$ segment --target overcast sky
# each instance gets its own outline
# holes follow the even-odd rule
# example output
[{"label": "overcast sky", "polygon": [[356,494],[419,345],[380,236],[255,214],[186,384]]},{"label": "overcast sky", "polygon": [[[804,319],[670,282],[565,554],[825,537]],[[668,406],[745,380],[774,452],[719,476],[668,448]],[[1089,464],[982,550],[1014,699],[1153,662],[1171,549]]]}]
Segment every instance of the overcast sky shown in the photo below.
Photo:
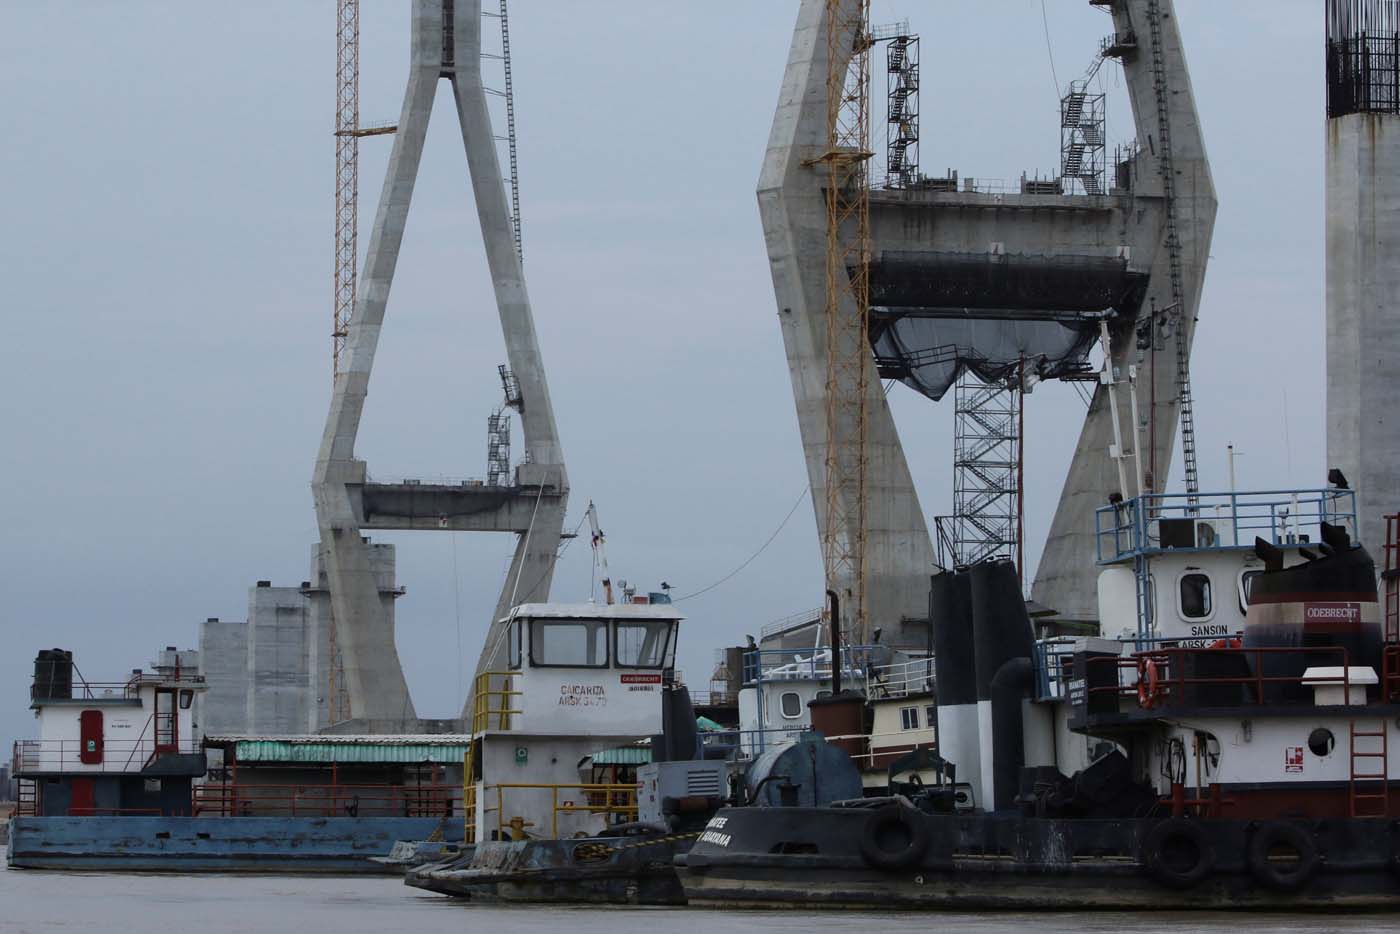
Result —
[{"label": "overcast sky", "polygon": [[[246,618],[247,588],[261,577],[292,586],[305,578],[316,526],[308,484],[330,393],[335,7],[334,1],[0,0],[0,84],[6,142],[0,149],[0,412],[0,473],[8,493],[0,550],[0,739],[32,734],[26,695],[36,649],[69,647],[88,679],[114,680],[165,645],[194,646],[204,617]],[[687,594],[726,576],[772,535],[807,484],[754,191],[790,40],[796,1],[516,0],[512,12],[527,277],[572,485],[569,528],[597,501],[614,576]],[[1317,0],[1177,0],[1221,204],[1193,361],[1203,488],[1225,487],[1225,444],[1237,445],[1241,487],[1317,486],[1323,481],[1322,16]],[[485,473],[485,420],[500,396],[495,366],[505,360],[455,119],[446,91],[439,94],[357,449],[378,476],[477,477]],[[1049,49],[1039,0],[875,0],[876,22],[907,18],[923,39],[922,167],[1013,180],[1024,170],[1054,172],[1059,156],[1056,85],[1083,72],[1110,20],[1083,0],[1048,0]],[[379,534],[399,547],[399,647],[420,716],[454,716],[508,560],[507,537]],[[811,506],[802,505],[764,553],[724,585],[686,603],[681,667],[703,689],[715,650],[774,619],[821,603],[821,561]],[[1085,407],[1069,386],[1044,385],[1026,403],[1028,558],[1037,557]],[[408,55],[407,0],[363,0],[362,122],[395,119]],[[927,516],[950,511],[951,410],[896,386],[891,398]],[[361,145],[361,248],[366,244],[390,140],[372,137]],[[593,570],[586,538],[564,552],[554,598],[587,599]],[[1117,67],[1104,67],[1112,141],[1132,133]]]}]

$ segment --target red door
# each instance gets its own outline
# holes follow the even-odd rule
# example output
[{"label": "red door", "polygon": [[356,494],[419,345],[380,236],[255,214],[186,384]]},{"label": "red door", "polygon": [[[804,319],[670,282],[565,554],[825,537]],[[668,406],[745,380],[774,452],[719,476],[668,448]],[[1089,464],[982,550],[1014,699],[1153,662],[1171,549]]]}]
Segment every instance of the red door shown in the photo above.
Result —
[{"label": "red door", "polygon": [[71,795],[69,812],[70,816],[93,816],[95,812],[95,781],[91,778],[72,778]]},{"label": "red door", "polygon": [[103,715],[101,710],[83,710],[80,715],[80,748],[79,759],[82,764],[100,764],[103,760]]}]

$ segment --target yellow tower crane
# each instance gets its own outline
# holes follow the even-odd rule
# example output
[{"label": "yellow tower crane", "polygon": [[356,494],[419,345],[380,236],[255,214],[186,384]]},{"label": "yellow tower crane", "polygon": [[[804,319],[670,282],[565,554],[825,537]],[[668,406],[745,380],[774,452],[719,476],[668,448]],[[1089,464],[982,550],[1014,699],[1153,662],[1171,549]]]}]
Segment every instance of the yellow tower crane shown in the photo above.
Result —
[{"label": "yellow tower crane", "polygon": [[874,43],[870,26],[870,0],[827,0],[825,27],[828,41],[827,130],[825,152],[811,164],[826,172],[825,195],[827,219],[826,294],[827,351],[826,392],[827,449],[825,462],[826,516],[823,539],[824,569],[828,590],[840,594],[843,620],[831,620],[832,629],[840,627],[854,644],[865,644],[869,637],[865,589],[868,512],[867,467],[868,399],[870,391],[870,354],[868,341],[870,228],[869,224],[870,100],[870,52]]}]

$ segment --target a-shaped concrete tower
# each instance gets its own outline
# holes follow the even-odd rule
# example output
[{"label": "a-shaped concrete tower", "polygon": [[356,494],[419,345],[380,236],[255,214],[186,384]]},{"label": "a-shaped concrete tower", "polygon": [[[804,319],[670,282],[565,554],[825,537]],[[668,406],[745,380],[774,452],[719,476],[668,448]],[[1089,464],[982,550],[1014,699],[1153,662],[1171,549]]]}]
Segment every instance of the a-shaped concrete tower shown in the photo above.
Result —
[{"label": "a-shaped concrete tower", "polygon": [[[504,186],[481,73],[480,0],[412,0],[411,59],[407,87],[348,334],[348,359],[337,377],[312,484],[351,721],[365,731],[409,729],[416,716],[396,650],[392,620],[384,610],[364,530],[508,531],[518,536],[514,556],[484,643],[478,670],[493,668],[505,649],[495,626],[515,601],[547,599],[566,506],[568,484]],[[354,448],[438,82],[444,78],[452,88],[510,369],[509,398],[520,415],[526,457],[509,485],[439,485],[373,482]]]},{"label": "a-shaped concrete tower", "polygon": [[[1030,360],[1044,379],[1060,375],[1056,361],[1082,362],[1103,318],[1109,321],[1114,366],[1138,365],[1141,424],[1134,427],[1126,406],[1114,414],[1104,386],[1095,391],[1041,561],[1033,596],[1069,619],[1095,616],[1094,511],[1119,489],[1118,465],[1110,454],[1115,416],[1123,438],[1141,438],[1146,488],[1164,489],[1183,398],[1189,400],[1189,354],[1217,205],[1172,0],[1090,0],[1112,14],[1113,30],[1103,52],[1122,61],[1136,126],[1136,150],[1125,153],[1105,181],[1074,190],[1064,184],[1083,169],[1066,166],[1062,178],[1022,184],[1019,191],[991,190],[958,178],[905,180],[870,192],[870,284],[873,354],[868,364],[882,376],[902,379],[937,399],[922,371],[983,363],[995,352]],[[815,163],[826,142],[828,59],[826,0],[803,0],[757,192],[819,529],[825,531],[824,467],[827,447],[824,175]],[[934,569],[933,549],[897,432],[872,369],[867,438],[869,512],[866,592],[870,624],[888,632],[928,617],[928,576]]]}]

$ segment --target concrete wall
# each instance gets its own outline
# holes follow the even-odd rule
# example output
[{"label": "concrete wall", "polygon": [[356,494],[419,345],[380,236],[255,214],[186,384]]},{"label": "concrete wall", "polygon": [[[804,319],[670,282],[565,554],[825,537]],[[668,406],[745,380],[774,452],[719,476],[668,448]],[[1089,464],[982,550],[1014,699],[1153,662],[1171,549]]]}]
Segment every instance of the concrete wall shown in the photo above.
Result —
[{"label": "concrete wall", "polygon": [[1400,357],[1400,202],[1400,115],[1354,114],[1327,121],[1326,260],[1327,447],[1329,464],[1342,470],[1357,493],[1361,539],[1380,563],[1385,536],[1384,515],[1400,511],[1400,386],[1394,372]]},{"label": "concrete wall", "polygon": [[[260,586],[250,587],[248,622],[209,619],[200,627],[200,657],[209,690],[196,700],[194,719],[201,735],[316,733],[330,726],[331,608],[323,552],[318,544],[311,547],[309,580],[296,587]],[[370,564],[378,589],[381,616],[392,628],[397,591],[395,550],[392,544],[366,543]]]},{"label": "concrete wall", "polygon": [[210,617],[200,626],[199,649],[208,691],[196,697],[194,708],[196,735],[224,735],[246,732],[247,715],[246,711],[248,687],[247,670],[247,623],[240,621],[226,621]]},{"label": "concrete wall", "polygon": [[316,679],[311,664],[314,635],[309,625],[308,598],[300,588],[262,586],[261,582],[249,592],[247,659],[250,687],[246,700],[248,731],[257,734],[282,734],[314,731],[317,706]]}]

